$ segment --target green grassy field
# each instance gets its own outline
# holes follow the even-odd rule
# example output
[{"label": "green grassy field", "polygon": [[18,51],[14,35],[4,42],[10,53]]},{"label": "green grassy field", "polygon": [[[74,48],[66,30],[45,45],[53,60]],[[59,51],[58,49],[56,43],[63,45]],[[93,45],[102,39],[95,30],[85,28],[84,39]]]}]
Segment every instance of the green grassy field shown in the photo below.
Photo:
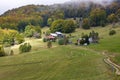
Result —
[{"label": "green grassy field", "polygon": [[44,48],[37,51],[33,51],[33,52],[14,56],[4,57],[0,58],[0,80],[113,80],[113,76],[110,72],[107,65],[103,62],[103,56],[99,53],[97,53],[93,51],[83,50],[78,47],[66,46],[63,46],[54,48],[48,49],[46,49]]},{"label": "green grassy field", "polygon": [[[114,75],[114,74],[111,67],[106,64],[105,64],[103,60],[105,56],[103,55],[102,54],[103,51],[107,51],[108,53],[108,55],[113,55],[116,57],[112,57],[112,60],[119,64],[120,60],[120,48],[119,50],[120,44],[119,46],[120,42],[120,27],[113,28],[115,31],[116,29],[117,34],[112,36],[109,36],[109,30],[112,29],[110,25],[106,27],[93,28],[90,30],[77,29],[76,32],[72,33],[72,37],[73,36],[75,37],[71,39],[74,43],[80,37],[82,33],[88,34],[89,32],[93,30],[99,33],[101,39],[100,40],[99,44],[92,44],[88,46],[79,46],[71,45],[63,46],[59,46],[55,43],[54,45],[53,43],[53,48],[48,49],[47,47],[46,49],[46,43],[43,43],[42,40],[29,39],[25,41],[27,41],[30,42],[33,47],[31,52],[17,55],[12,56],[2,57],[0,59],[0,80],[120,80],[120,77]],[[15,53],[18,53],[18,49],[15,48]],[[48,28],[44,28],[43,31],[49,30],[48,29]]]},{"label": "green grassy field", "polygon": [[[91,44],[85,48],[89,48],[95,50],[96,50],[102,53],[103,52],[105,51],[106,52],[110,55],[116,56],[111,58],[115,61],[113,62],[117,62],[115,63],[120,64],[120,25],[118,24],[117,23],[115,28],[111,28],[113,27],[111,25],[105,26],[107,27],[102,27],[92,28],[89,30],[77,29],[75,33],[71,34],[74,36],[76,36],[72,39],[75,43],[77,39],[80,38],[82,33],[87,34],[88,34],[93,30],[99,33],[99,35],[100,39],[99,44]],[[112,36],[109,36],[109,31],[111,30],[115,30],[116,32],[116,34]]]},{"label": "green grassy field", "polygon": [[90,45],[89,47],[96,50],[102,51],[106,51],[114,53],[120,53],[120,40],[119,42],[120,38],[120,34],[118,34],[116,35],[102,39],[101,39],[99,44],[95,45],[95,44]]}]

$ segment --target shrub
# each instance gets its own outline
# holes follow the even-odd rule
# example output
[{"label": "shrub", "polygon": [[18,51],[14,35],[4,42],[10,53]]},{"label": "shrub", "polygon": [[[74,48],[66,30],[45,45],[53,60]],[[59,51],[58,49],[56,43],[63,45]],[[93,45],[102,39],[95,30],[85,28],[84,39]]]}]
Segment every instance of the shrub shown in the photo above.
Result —
[{"label": "shrub", "polygon": [[47,39],[45,38],[43,38],[43,42],[47,42]]},{"label": "shrub", "polygon": [[83,36],[86,38],[84,38],[85,40],[85,44],[86,42],[89,46],[89,39],[88,35]]},{"label": "shrub", "polygon": [[3,47],[4,46],[0,45],[0,57],[5,56],[5,52]]},{"label": "shrub", "polygon": [[64,39],[62,38],[63,39],[59,39],[58,42],[59,45],[64,45]]},{"label": "shrub", "polygon": [[32,47],[29,42],[27,45],[27,51],[28,53],[31,49]]},{"label": "shrub", "polygon": [[47,47],[50,48],[52,47],[52,42],[50,40],[47,44]]},{"label": "shrub", "polygon": [[78,43],[73,43],[76,45],[78,45]]},{"label": "shrub", "polygon": [[64,43],[66,46],[69,42],[69,37],[64,37]]},{"label": "shrub", "polygon": [[117,33],[116,32],[115,30],[111,30],[110,32],[109,30],[109,35],[113,35]]},{"label": "shrub", "polygon": [[28,43],[25,43],[19,47],[19,49],[20,53],[27,52],[29,52],[31,50],[32,46]]},{"label": "shrub", "polygon": [[10,52],[10,55],[14,55],[14,51],[12,49]]},{"label": "shrub", "polygon": [[82,45],[86,42],[85,41],[83,38],[80,42],[80,45]]}]

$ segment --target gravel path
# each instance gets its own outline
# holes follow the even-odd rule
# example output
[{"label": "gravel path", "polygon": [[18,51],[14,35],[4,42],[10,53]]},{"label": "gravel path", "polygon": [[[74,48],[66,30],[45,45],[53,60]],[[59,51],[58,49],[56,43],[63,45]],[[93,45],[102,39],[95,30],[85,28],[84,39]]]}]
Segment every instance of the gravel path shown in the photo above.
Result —
[{"label": "gravel path", "polygon": [[108,55],[107,54],[106,55],[104,51],[103,54],[104,56],[105,54],[106,58],[104,60],[105,63],[109,65],[113,68],[114,71],[115,69],[115,74],[118,75],[120,75],[120,66],[111,61]]},{"label": "gravel path", "polygon": [[110,58],[106,58],[105,60],[104,58],[104,62],[111,66],[115,71],[116,74],[119,75],[120,75],[120,66],[119,66],[111,61]]}]

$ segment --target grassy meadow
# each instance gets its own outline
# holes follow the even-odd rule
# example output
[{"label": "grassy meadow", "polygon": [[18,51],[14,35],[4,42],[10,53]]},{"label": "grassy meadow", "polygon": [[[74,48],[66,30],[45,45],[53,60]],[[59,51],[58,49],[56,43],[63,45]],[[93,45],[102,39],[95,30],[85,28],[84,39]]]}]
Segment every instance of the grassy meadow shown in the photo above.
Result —
[{"label": "grassy meadow", "polygon": [[[99,44],[90,44],[89,46],[85,46],[85,48],[92,49],[98,51],[102,53],[103,52],[107,52],[109,56],[110,56],[112,60],[118,64],[120,64],[120,25],[118,24],[115,25],[117,26],[113,28],[111,25],[109,25],[105,27],[90,28],[92,29],[90,30],[77,29],[75,33],[71,34],[76,37],[72,39],[74,40],[72,41],[76,42],[76,39],[80,38],[79,35],[80,37],[82,33],[87,34],[88,34],[93,30],[96,32],[100,33],[99,34],[100,39]],[[115,30],[116,32],[116,34],[111,36],[109,34],[110,29],[111,30]]]},{"label": "grassy meadow", "polygon": [[[100,41],[99,39],[99,44],[91,44],[88,46],[84,48],[88,48],[91,49],[96,50],[102,53],[103,52],[107,52],[108,54],[114,56],[112,57],[111,57],[113,61],[117,63],[118,64],[120,64],[120,25],[119,24],[115,24],[117,25],[113,28],[111,25],[109,25],[105,27],[100,27],[92,28],[89,30],[77,29],[76,32],[73,33],[72,36],[76,36],[72,39],[75,43],[77,39],[80,38],[80,37],[82,33],[87,34],[89,34],[93,29],[94,31],[99,33]],[[116,32],[116,34],[111,36],[109,34],[110,29],[111,30],[115,30]]]},{"label": "grassy meadow", "polygon": [[[82,33],[87,34],[89,34],[93,29],[94,31],[99,33],[100,41],[99,39],[99,44],[95,45],[97,44],[92,44],[89,46],[87,47],[90,48],[91,48],[95,50],[102,51],[106,51],[111,52],[120,53],[120,47],[119,49],[120,45],[120,40],[119,42],[120,38],[120,25],[118,24],[117,23],[115,28],[111,28],[113,27],[110,25],[106,27],[100,27],[92,28],[89,30],[77,29],[75,33],[71,34],[76,37],[73,38],[73,40],[75,43],[77,39],[80,38]],[[109,31],[111,30],[115,30],[116,32],[116,34],[112,36],[109,36]]]},{"label": "grassy meadow", "polygon": [[[105,27],[91,28],[93,29],[89,30],[77,29],[75,32],[71,34],[74,37],[70,39],[72,40],[74,44],[79,37],[80,39],[80,37],[82,33],[87,34],[93,30],[96,32],[98,32],[100,37],[100,41],[99,44],[91,44],[88,46],[76,46],[74,45],[60,46],[55,43],[54,45],[53,43],[53,48],[48,49],[46,46],[47,43],[43,43],[42,40],[42,39],[35,40],[37,39],[26,39],[27,42],[31,42],[30,43],[33,47],[31,52],[27,53],[20,54],[19,53],[18,48],[14,46],[14,47],[11,48],[13,49],[15,54],[19,54],[19,55],[17,55],[2,57],[0,59],[0,80],[119,80],[120,78],[120,77],[116,77],[113,72],[111,67],[106,64],[103,60],[106,57],[101,53],[104,51],[108,52],[108,55],[114,55],[114,57],[112,57],[112,60],[119,64],[120,62],[120,48],[119,50],[120,44],[119,46],[120,42],[120,27],[118,27],[112,28],[110,24],[109,26]],[[109,35],[109,31],[112,29],[116,30],[116,35],[110,36]],[[45,28],[44,27],[43,32],[48,30],[48,28]]]},{"label": "grassy meadow", "polygon": [[60,46],[62,47],[58,47],[49,49],[41,48],[40,50],[27,53],[24,54],[0,58],[0,80],[113,80],[113,74],[109,71],[108,67],[103,61],[103,56],[100,54],[93,51],[83,50],[78,47],[66,46]]}]

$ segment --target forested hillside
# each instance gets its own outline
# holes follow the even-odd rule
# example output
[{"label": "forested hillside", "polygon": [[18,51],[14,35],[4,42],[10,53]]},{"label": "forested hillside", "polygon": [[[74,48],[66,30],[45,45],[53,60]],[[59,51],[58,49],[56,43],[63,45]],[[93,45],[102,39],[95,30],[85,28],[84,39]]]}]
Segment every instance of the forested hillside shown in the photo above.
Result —
[{"label": "forested hillside", "polygon": [[[51,25],[55,20],[62,19],[66,19],[71,18],[75,20],[78,28],[81,20],[83,22],[82,27],[86,29],[88,29],[92,26],[104,26],[108,24],[109,23],[115,23],[119,21],[120,17],[120,5],[119,7],[120,1],[118,0],[114,0],[113,2],[109,4],[104,6],[101,4],[94,3],[90,2],[86,4],[87,3],[73,2],[69,2],[62,4],[57,4],[48,6],[46,5],[30,5],[24,6],[10,10],[6,12],[0,16],[0,27],[2,28],[6,28],[15,29],[20,31],[24,31],[25,27],[30,24],[34,26],[38,26],[42,27],[47,26],[51,26]],[[87,24],[87,28],[86,27]]]}]

